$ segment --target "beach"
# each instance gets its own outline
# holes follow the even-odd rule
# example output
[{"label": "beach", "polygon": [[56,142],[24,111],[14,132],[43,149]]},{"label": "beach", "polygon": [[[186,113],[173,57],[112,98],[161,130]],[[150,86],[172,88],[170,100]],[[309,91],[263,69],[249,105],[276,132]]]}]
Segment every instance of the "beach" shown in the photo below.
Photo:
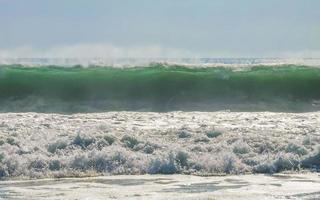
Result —
[{"label": "beach", "polygon": [[0,200],[43,200],[157,199],[210,200],[300,199],[307,200],[320,199],[320,11],[320,1],[278,0],[261,1],[205,0],[120,1],[108,0],[78,1],[0,0]]},{"label": "beach", "polygon": [[61,199],[94,199],[98,200],[107,199],[185,199],[191,200],[192,199],[242,200],[267,199],[273,200],[280,199],[316,199],[320,198],[320,178],[318,174],[311,174],[296,174],[258,175],[226,176],[212,177],[203,177],[180,175],[153,175],[131,176],[114,176],[90,178],[72,179],[64,179],[54,180],[50,179],[26,181],[18,181],[0,182],[0,199],[46,199],[50,200]]}]

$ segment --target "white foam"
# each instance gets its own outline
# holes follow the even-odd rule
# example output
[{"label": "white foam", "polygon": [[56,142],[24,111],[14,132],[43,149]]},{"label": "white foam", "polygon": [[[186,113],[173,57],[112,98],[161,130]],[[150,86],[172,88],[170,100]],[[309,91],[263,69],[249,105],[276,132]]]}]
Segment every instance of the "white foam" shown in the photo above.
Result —
[{"label": "white foam", "polygon": [[9,65],[18,64],[26,66],[47,66],[52,65],[69,67],[77,65],[80,65],[84,67],[93,66],[123,67],[134,67],[138,66],[145,67],[152,66],[156,63],[159,63],[165,66],[180,65],[188,67],[221,67],[242,68],[255,66],[260,65],[273,66],[290,64],[295,65],[303,65],[307,66],[320,67],[320,59],[312,58],[119,58],[115,59],[109,58],[100,58],[95,58],[0,58],[0,65]]},{"label": "white foam", "polygon": [[292,52],[279,54],[278,57],[270,58],[215,58],[210,54],[202,52],[194,52],[183,49],[159,46],[160,45],[130,46],[119,46],[111,44],[89,44],[59,45],[43,49],[31,46],[25,46],[9,49],[0,49],[0,64],[19,64],[29,66],[39,66],[48,65],[71,66],[77,65],[88,66],[92,65],[101,66],[126,67],[135,66],[148,66],[154,62],[168,64],[175,64],[189,66],[211,67],[218,66],[238,66],[269,65],[294,64],[297,65],[320,66],[320,59],[314,59],[319,57],[320,52],[316,51],[305,51],[298,53]]}]

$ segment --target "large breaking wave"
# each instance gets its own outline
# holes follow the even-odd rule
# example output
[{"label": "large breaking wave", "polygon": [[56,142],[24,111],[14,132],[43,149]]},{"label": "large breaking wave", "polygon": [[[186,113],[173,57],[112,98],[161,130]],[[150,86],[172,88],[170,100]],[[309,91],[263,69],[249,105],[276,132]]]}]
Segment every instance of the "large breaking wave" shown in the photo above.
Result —
[{"label": "large breaking wave", "polygon": [[190,111],[211,111],[228,109],[232,111],[281,111],[296,112],[320,110],[318,106],[320,99],[320,68],[298,65],[251,66],[240,70],[226,67],[212,67],[208,68],[177,65],[152,64],[148,67],[117,68],[111,67],[69,67],[49,66],[27,67],[20,65],[1,65],[0,70],[0,112],[25,112],[29,111],[44,112],[82,112],[125,111],[171,111],[175,110]]}]

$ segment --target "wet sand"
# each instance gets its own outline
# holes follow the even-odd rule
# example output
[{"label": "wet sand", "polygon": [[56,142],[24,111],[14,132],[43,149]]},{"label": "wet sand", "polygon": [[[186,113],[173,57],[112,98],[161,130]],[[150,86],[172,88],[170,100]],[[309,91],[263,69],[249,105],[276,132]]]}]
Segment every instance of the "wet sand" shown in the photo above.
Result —
[{"label": "wet sand", "polygon": [[320,175],[316,173],[312,174],[279,174],[271,176],[269,175],[252,175],[232,176],[204,177],[180,175],[153,175],[131,176],[112,176],[91,178],[73,179],[50,179],[23,181],[8,181],[0,182],[0,199],[46,199],[50,200],[57,199],[153,199],[219,199],[223,200],[236,199],[250,200],[251,199],[320,199]]}]

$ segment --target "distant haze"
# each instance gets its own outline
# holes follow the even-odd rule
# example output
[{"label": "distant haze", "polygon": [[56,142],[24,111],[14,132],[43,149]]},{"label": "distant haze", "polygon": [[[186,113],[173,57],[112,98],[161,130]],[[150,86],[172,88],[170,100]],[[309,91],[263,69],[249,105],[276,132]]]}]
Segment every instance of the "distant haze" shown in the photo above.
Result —
[{"label": "distant haze", "polygon": [[320,57],[320,0],[270,0],[266,1],[248,0],[127,0],[56,0],[52,1],[34,0],[0,0],[0,58],[21,57],[101,57],[112,58],[135,57],[142,58],[221,57]]}]

